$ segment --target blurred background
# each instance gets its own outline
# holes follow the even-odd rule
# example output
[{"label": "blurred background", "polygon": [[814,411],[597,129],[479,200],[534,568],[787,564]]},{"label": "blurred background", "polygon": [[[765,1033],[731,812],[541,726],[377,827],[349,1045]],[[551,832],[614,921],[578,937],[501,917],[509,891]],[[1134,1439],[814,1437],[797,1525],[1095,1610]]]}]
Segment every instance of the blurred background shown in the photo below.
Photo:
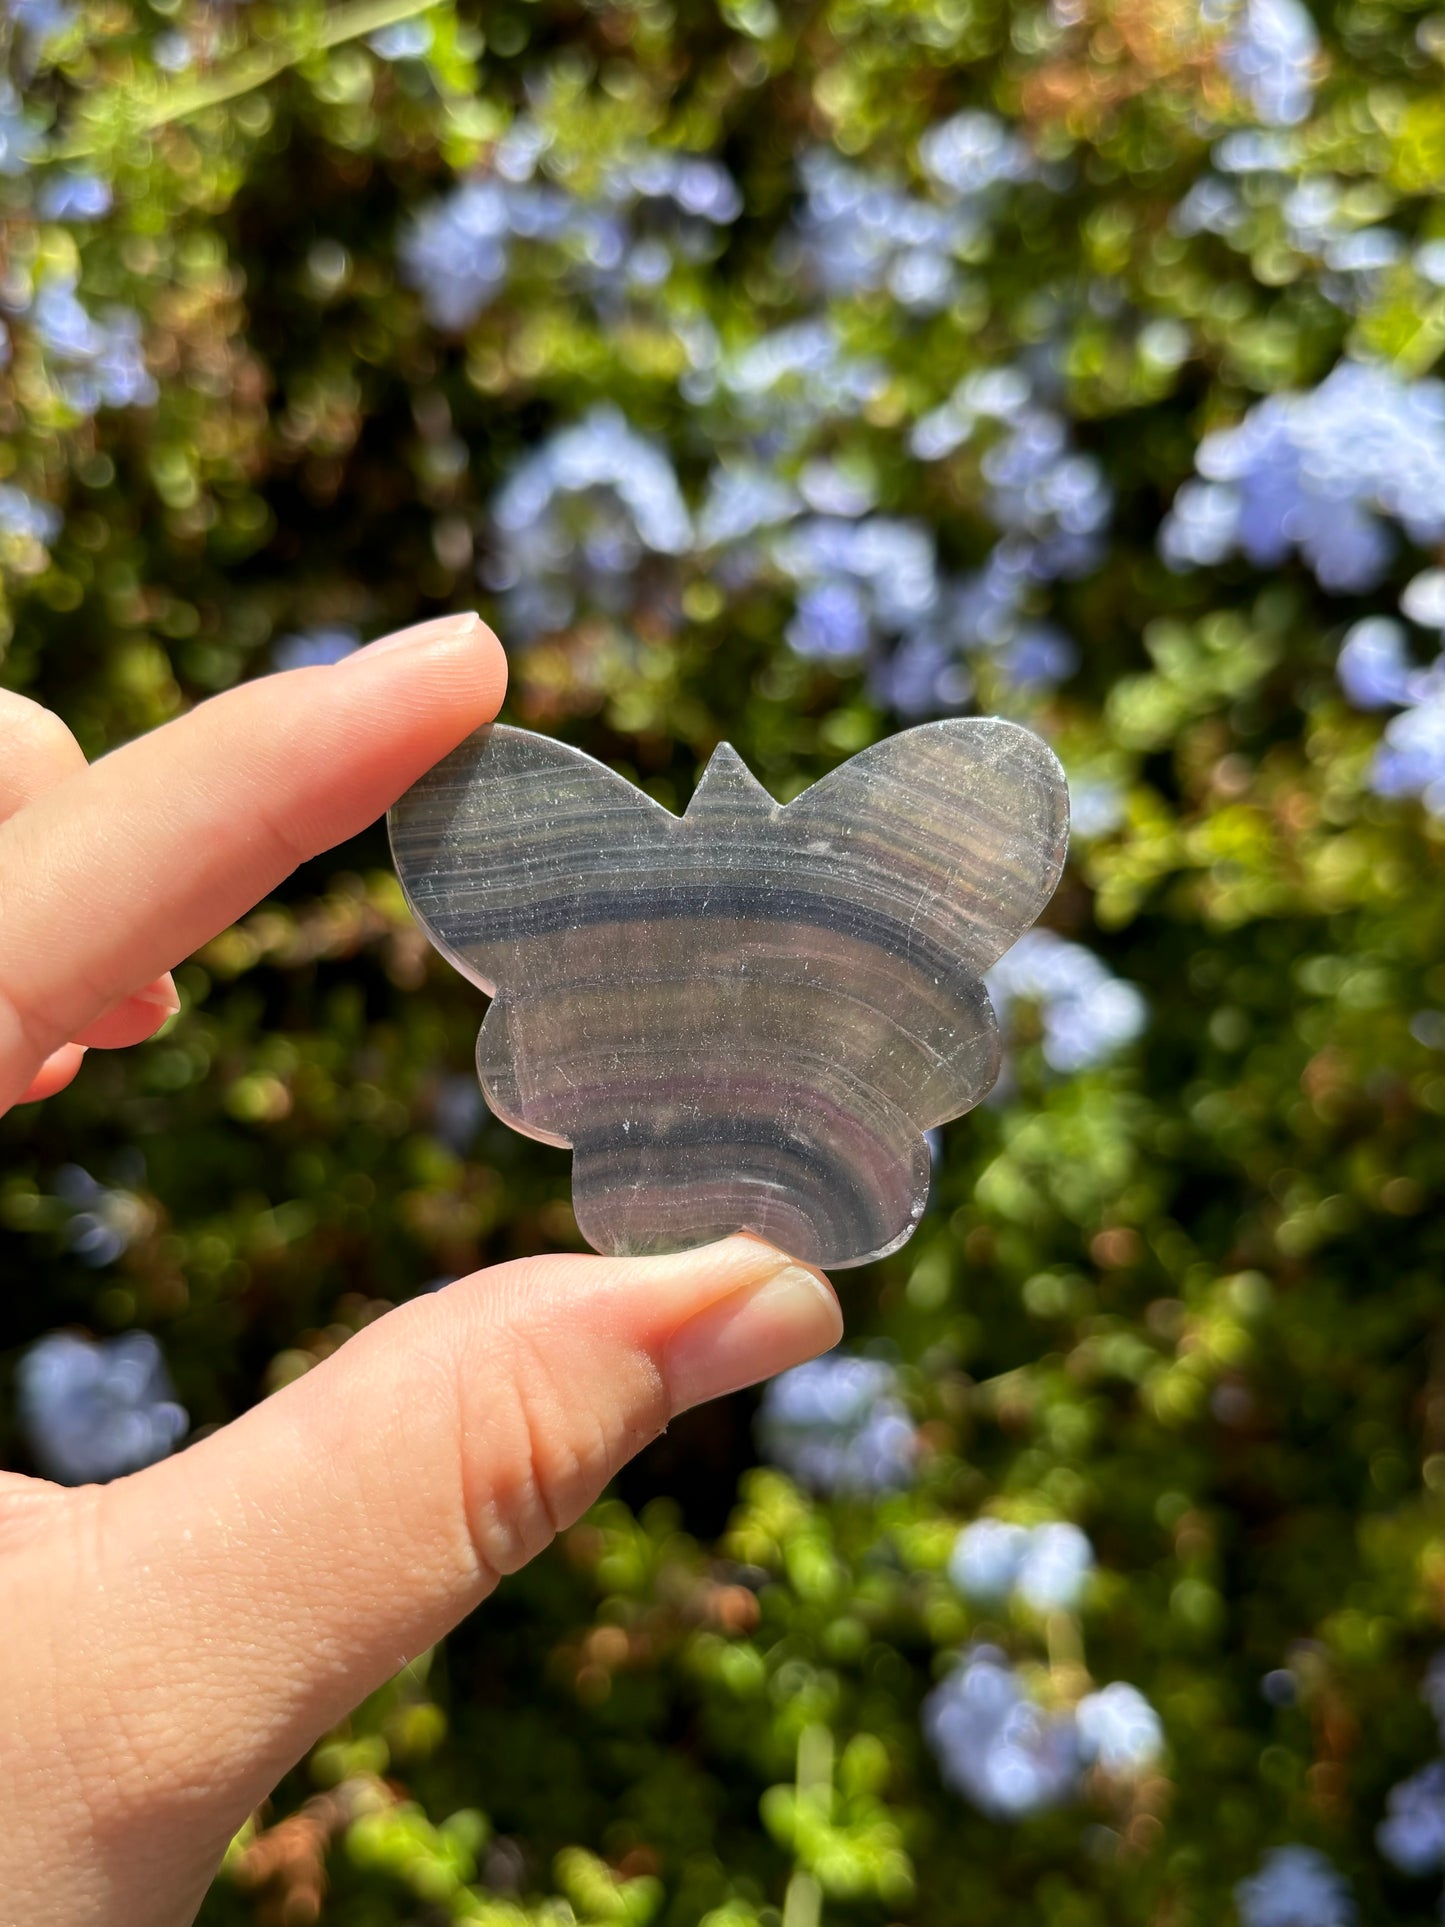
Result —
[{"label": "blurred background", "polygon": [[[783,799],[882,734],[940,713],[1005,713],[1044,733],[1071,776],[1074,850],[1048,918],[993,973],[1010,1052],[998,1093],[939,1137],[930,1213],[904,1251],[840,1279],[849,1338],[832,1358],[677,1423],[551,1551],[318,1747],[232,1845],[205,1922],[693,1927],[1318,1927],[1438,1921],[1445,1864],[1445,1344],[1445,954],[1445,384],[1445,14],[1397,0],[396,0],[0,0],[0,680],[58,708],[92,756],[241,679],[337,658],[391,626],[478,605],[512,652],[510,719],[580,744],[678,809],[723,736]],[[201,1435],[317,1364],[397,1302],[503,1257],[575,1244],[567,1155],[512,1136],[484,1112],[470,1063],[483,1000],[430,953],[404,910],[379,829],[319,861],[177,972],[184,1009],[152,1044],[90,1059],[71,1090],[0,1123],[0,1463],[73,1481],[115,1477]]]}]

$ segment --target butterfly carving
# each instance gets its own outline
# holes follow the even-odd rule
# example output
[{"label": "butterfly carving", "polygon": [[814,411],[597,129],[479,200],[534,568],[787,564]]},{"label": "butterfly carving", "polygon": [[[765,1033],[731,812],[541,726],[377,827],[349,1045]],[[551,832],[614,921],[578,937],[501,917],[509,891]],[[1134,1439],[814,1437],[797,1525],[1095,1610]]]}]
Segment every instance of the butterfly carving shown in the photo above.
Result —
[{"label": "butterfly carving", "polygon": [[518,1132],[574,1151],[573,1196],[579,1228],[594,1248],[608,1253],[674,1251],[748,1228],[805,1261],[843,1267],[886,1254],[908,1238],[926,1203],[931,1162],[924,1132],[976,1105],[998,1076],[999,1038],[982,975],[1041,912],[1057,884],[1067,845],[1067,790],[1057,759],[1032,732],[998,719],[947,719],[906,730],[854,756],[784,807],[767,794],[729,744],[718,747],[681,818],[584,753],[531,732],[500,725],[477,732],[401,797],[389,816],[395,865],[414,913],[437,949],[493,999],[478,1039],[478,1072],[490,1108]]}]

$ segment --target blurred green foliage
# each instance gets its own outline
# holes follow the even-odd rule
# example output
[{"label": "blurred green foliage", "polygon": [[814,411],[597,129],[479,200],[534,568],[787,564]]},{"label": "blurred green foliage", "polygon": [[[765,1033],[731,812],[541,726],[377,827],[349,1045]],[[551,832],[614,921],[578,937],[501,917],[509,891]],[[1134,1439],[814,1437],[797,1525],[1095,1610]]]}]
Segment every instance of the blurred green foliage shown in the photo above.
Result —
[{"label": "blurred green foliage", "polygon": [[[1119,821],[1079,841],[1050,921],[1144,991],[1150,1027],[1136,1048],[1067,1077],[1048,1068],[1025,1010],[1005,1097],[948,1128],[930,1216],[901,1254],[841,1283],[851,1337],[896,1358],[923,1449],[915,1485],[881,1499],[816,1499],[753,1459],[747,1398],[687,1417],[563,1541],[313,1752],[233,1846],[205,1920],[814,1927],[818,1921],[1212,1927],[1269,1845],[1300,1839],[1332,1854],[1369,1922],[1435,1919],[1435,1887],[1394,1873],[1373,1844],[1388,1788],[1436,1750],[1418,1683],[1445,1620],[1444,822],[1367,787],[1380,722],[1347,706],[1332,677],[1342,626],[1375,603],[1329,597],[1301,565],[1170,574],[1154,536],[1202,436],[1271,391],[1317,382],[1346,351],[1422,376],[1445,347],[1445,293],[1401,256],[1348,303],[1332,298],[1264,174],[1247,175],[1230,231],[1184,236],[1170,220],[1220,134],[1249,120],[1188,7],[1102,0],[1050,13],[1019,0],[523,0],[414,6],[83,0],[48,37],[7,27],[15,85],[47,151],[111,184],[114,208],[90,223],[37,213],[31,167],[0,175],[6,288],[59,277],[141,314],[154,403],[88,410],[68,398],[22,318],[0,384],[0,477],[62,511],[56,536],[4,535],[4,682],[54,705],[93,756],[270,664],[278,637],[342,624],[369,633],[474,601],[491,500],[529,448],[603,401],[669,447],[690,495],[731,433],[735,398],[685,399],[690,325],[737,350],[799,311],[799,280],[776,253],[807,148],[897,167],[925,127],[973,105],[1024,131],[1059,183],[982,231],[950,302],[920,314],[867,287],[828,303],[847,350],[886,366],[874,395],[821,430],[824,452],[867,470],[888,513],[922,518],[961,567],[988,549],[977,459],[927,466],[907,458],[905,430],[969,373],[1051,345],[1073,434],[1106,471],[1117,504],[1107,556],[1054,603],[1082,658],[1074,678],[1026,704],[981,665],[978,702],[1031,716],[1069,764],[1118,790]],[[398,1300],[490,1261],[576,1241],[564,1154],[449,1116],[469,1078],[479,999],[418,938],[374,832],[315,864],[177,973],[184,1009],[149,1046],[90,1058],[73,1089],[0,1122],[0,1368],[53,1327],[157,1333],[196,1429],[213,1426],[310,1368]],[[588,609],[515,655],[509,717],[574,739],[678,804],[723,735],[784,795],[894,725],[859,669],[790,653],[778,593],[685,560],[672,597],[620,616]],[[488,159],[525,108],[580,191],[629,141],[720,156],[743,192],[743,216],[649,299],[602,306],[546,253],[517,258],[503,291],[460,331],[433,326],[396,263],[408,221]],[[1160,1709],[1169,1750],[1157,1771],[1012,1827],[982,1818],[943,1787],[919,1725],[923,1696],[980,1629],[1033,1669],[1042,1699],[1128,1678]],[[1291,166],[1332,172],[1359,226],[1391,217],[1421,243],[1445,235],[1444,18],[1374,0],[1321,6],[1320,92]],[[958,1526],[983,1513],[1080,1521],[1100,1559],[1079,1614],[970,1606],[943,1571]],[[57,1173],[75,1163],[124,1200],[124,1249],[98,1268],[71,1247]],[[426,25],[419,54],[378,53],[367,36],[405,19]],[[8,1399],[0,1397],[0,1462],[27,1463]]]}]

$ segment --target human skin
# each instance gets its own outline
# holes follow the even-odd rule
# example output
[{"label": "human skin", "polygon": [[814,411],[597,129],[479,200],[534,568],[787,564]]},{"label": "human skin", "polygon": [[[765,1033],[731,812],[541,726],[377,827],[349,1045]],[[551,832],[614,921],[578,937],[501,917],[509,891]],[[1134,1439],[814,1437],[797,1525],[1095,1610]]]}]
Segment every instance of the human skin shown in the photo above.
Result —
[{"label": "human skin", "polygon": [[[681,1411],[804,1360],[838,1341],[842,1316],[826,1281],[753,1238],[739,1237],[677,1256],[625,1259],[551,1255],[505,1264],[398,1307],[306,1376],[174,1458],[112,1484],[70,1490],[0,1471],[0,1922],[5,1927],[176,1927],[193,1919],[228,1840],[289,1767],[363,1697],[439,1638],[589,1505],[620,1466]],[[63,723],[26,699],[0,690],[0,1109],[46,1098],[83,1072],[85,1050],[140,1043],[178,1007],[168,970],[273,889],[300,862],[358,832],[429,766],[496,713],[506,684],[503,651],[478,618],[454,616],[387,638],[337,665],[283,672],[233,689],[89,767]]]}]

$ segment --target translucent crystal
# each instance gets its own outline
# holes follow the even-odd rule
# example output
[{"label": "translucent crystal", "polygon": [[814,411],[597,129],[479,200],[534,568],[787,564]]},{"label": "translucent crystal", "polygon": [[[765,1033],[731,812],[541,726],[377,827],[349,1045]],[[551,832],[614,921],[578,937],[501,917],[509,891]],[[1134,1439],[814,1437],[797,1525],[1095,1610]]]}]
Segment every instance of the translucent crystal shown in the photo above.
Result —
[{"label": "translucent crystal", "polygon": [[581,751],[506,725],[477,732],[395,804],[389,822],[396,867],[415,915],[439,951],[493,999],[477,1044],[481,1084],[491,1109],[517,1131],[574,1150],[573,1199],[582,1235],[604,1253],[675,1251],[747,1228],[805,1261],[840,1267],[879,1257],[906,1241],[925,1207],[931,1162],[924,1132],[974,1106],[996,1079],[1000,1045],[982,974],[1037,917],[1056,886],[1067,844],[1067,791],[1057,759],[1030,731],[997,719],[948,719],[910,729],[858,754],[785,806],[775,803],[728,744],[720,745],[681,818]]}]

